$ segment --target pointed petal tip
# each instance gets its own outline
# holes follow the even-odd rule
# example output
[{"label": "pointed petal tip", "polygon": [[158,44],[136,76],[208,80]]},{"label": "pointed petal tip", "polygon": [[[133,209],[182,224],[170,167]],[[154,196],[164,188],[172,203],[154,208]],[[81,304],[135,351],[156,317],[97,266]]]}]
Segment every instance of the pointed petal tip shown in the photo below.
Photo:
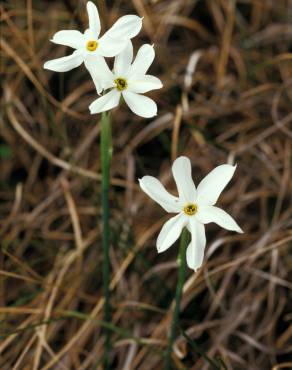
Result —
[{"label": "pointed petal tip", "polygon": [[239,234],[243,234],[244,232],[238,224],[234,221],[235,223],[236,224],[232,226],[234,227],[229,228],[229,229],[223,226],[220,226],[226,229],[227,230],[228,230],[239,233]]},{"label": "pointed petal tip", "polygon": [[184,161],[190,162],[190,159],[186,156],[183,155],[178,157],[174,160],[173,165],[175,165],[176,163],[176,166],[179,162]]},{"label": "pointed petal tip", "polygon": [[43,67],[44,69],[54,71],[54,69],[52,69],[50,65],[51,63],[50,62],[52,61],[48,61],[44,63]]},{"label": "pointed petal tip", "polygon": [[90,7],[92,7],[92,6],[96,8],[96,6],[92,1],[88,1],[86,5],[87,9]]},{"label": "pointed petal tip", "polygon": [[230,229],[232,228],[228,229],[222,226],[225,230],[227,230],[241,234],[245,233],[244,232],[241,228],[236,228]]},{"label": "pointed petal tip", "polygon": [[202,266],[202,264],[201,264],[197,266],[192,265],[188,264],[188,266],[192,271],[193,269],[194,273],[198,273]]},{"label": "pointed petal tip", "polygon": [[[222,165],[230,166],[230,167],[234,168],[234,171],[237,167],[237,163],[234,164],[226,163]],[[219,164],[218,168],[220,166]]]},{"label": "pointed petal tip", "polygon": [[146,176],[148,175],[141,177],[143,178],[138,178],[139,184],[141,186],[143,186],[145,181],[148,177],[152,177],[150,176]]},{"label": "pointed petal tip", "polygon": [[138,182],[143,182],[144,180],[144,179],[152,177],[148,175],[144,175],[143,177],[138,179],[140,181]]},{"label": "pointed petal tip", "polygon": [[92,107],[93,103],[91,103],[88,108],[89,108],[90,114],[95,114],[95,112],[94,112]]},{"label": "pointed petal tip", "polygon": [[[236,232],[240,234],[243,234],[244,232],[240,226],[238,225],[236,221],[234,221],[235,223],[234,227],[231,229],[229,230]],[[228,230],[227,228],[226,230]]]},{"label": "pointed petal tip", "polygon": [[[228,230],[235,232],[240,233],[238,234],[243,234],[244,232],[238,225],[233,228]],[[224,228],[227,230],[229,229]]]},{"label": "pointed petal tip", "polygon": [[234,173],[237,167],[237,164],[233,164],[235,165],[228,165],[232,167],[233,171],[233,173]]}]

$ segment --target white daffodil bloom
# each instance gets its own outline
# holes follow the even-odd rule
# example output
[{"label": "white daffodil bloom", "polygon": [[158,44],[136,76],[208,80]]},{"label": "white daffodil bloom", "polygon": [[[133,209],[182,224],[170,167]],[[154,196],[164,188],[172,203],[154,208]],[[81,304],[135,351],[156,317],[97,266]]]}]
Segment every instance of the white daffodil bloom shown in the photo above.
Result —
[{"label": "white daffodil bloom", "polygon": [[90,65],[88,69],[94,81],[98,93],[99,93],[100,83],[104,89],[110,89],[109,92],[95,100],[89,107],[91,114],[99,113],[105,111],[115,108],[119,103],[122,96],[132,112],[142,117],[149,118],[157,115],[157,106],[155,102],[148,97],[141,95],[152,90],[161,88],[163,85],[159,79],[146,73],[153,61],[155,56],[154,47],[146,43],[139,49],[135,59],[132,64],[133,56],[133,47],[130,40],[125,48],[120,54],[115,57],[113,73],[106,64],[104,69]]},{"label": "white daffodil bloom", "polygon": [[191,234],[191,240],[186,253],[187,263],[190,268],[196,270],[202,265],[206,240],[204,224],[213,222],[228,230],[235,231],[239,233],[244,233],[232,217],[223,210],[214,206],[221,193],[233,176],[236,166],[225,164],[218,166],[205,177],[196,188],[192,179],[190,160],[186,157],[182,156],[175,160],[172,167],[172,171],[177,187],[179,196],[176,197],[168,193],[160,181],[151,176],[145,176],[139,180],[142,190],[168,212],[173,213],[177,213],[177,215],[169,219],[163,226],[157,240],[157,248],[159,253],[164,251],[170,247],[179,237],[184,227],[187,227]]},{"label": "white daffodil bloom", "polygon": [[96,65],[105,63],[103,57],[112,57],[120,53],[126,47],[128,40],[137,35],[141,29],[142,25],[142,18],[135,15],[126,15],[117,20],[114,24],[103,36],[99,38],[101,28],[99,15],[97,7],[90,0],[87,4],[87,9],[89,21],[89,28],[83,34],[76,30],[65,30],[57,32],[53,37],[51,41],[56,44],[68,46],[76,50],[71,55],[49,61],[44,64],[44,68],[58,72],[66,72],[81,65],[83,62]]}]

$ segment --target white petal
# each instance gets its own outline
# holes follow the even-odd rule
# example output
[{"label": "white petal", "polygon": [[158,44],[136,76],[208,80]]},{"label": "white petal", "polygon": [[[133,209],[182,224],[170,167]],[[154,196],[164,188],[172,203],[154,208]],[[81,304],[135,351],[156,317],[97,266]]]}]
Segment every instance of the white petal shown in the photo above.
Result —
[{"label": "white petal", "polygon": [[127,43],[127,45],[124,50],[115,57],[114,66],[114,71],[116,75],[121,77],[125,76],[132,62],[133,56],[133,46],[131,41],[129,40]]},{"label": "white petal", "polygon": [[173,176],[175,180],[178,190],[180,200],[181,199],[186,203],[193,203],[196,198],[196,188],[193,181],[192,176],[192,169],[190,159],[184,156],[181,156],[174,161],[172,168]]},{"label": "white petal", "polygon": [[87,9],[89,21],[89,28],[92,34],[97,39],[100,33],[101,26],[100,25],[100,20],[98,10],[94,3],[90,1],[88,1],[87,4]]},{"label": "white petal", "polygon": [[186,225],[188,221],[186,217],[183,213],[181,213],[174,217],[173,217],[166,222],[163,226],[159,234],[157,241],[157,247],[158,253],[164,252],[167,249],[178,239],[181,233],[184,226],[186,226]]},{"label": "white petal", "polygon": [[204,252],[206,244],[205,228],[203,224],[197,221],[194,216],[189,219],[189,224],[188,228],[191,233],[191,242],[188,247],[186,253],[187,263],[190,268],[196,270],[202,265],[204,256]]},{"label": "white petal", "polygon": [[118,92],[115,88],[109,92],[96,100],[90,104],[89,109],[91,114],[99,113],[102,112],[107,111],[118,106],[121,94],[122,93]]},{"label": "white petal", "polygon": [[96,88],[98,94],[104,89],[115,86],[114,85],[114,76],[103,57],[95,55],[87,55],[84,63],[90,74],[92,78]]},{"label": "white petal", "polygon": [[129,76],[133,77],[133,76],[137,75],[140,76],[146,74],[146,73],[153,61],[155,56],[155,52],[153,46],[152,46],[148,44],[143,44],[140,48],[137,53],[137,55],[129,71]]},{"label": "white petal", "polygon": [[82,48],[84,45],[84,37],[82,33],[76,30],[63,30],[54,34],[53,38],[51,40],[53,43],[68,46],[77,49]]},{"label": "white petal", "polygon": [[92,40],[96,40],[97,42],[97,39],[89,28],[85,30],[84,33],[84,38],[86,44],[88,42],[86,41]]},{"label": "white petal", "polygon": [[79,50],[75,50],[71,55],[64,57],[55,59],[48,61],[44,64],[44,68],[50,70],[57,72],[65,72],[73,69],[81,65],[83,61],[83,54],[81,54]]},{"label": "white petal", "polygon": [[128,91],[123,91],[122,93],[125,101],[133,113],[145,118],[150,118],[156,115],[157,113],[157,106],[155,102],[151,99],[148,97],[141,95]]},{"label": "white petal", "polygon": [[105,57],[113,57],[117,55],[124,50],[127,45],[128,41],[127,39],[118,39],[112,38],[106,34],[104,34],[98,41],[99,46],[96,50],[96,53]]},{"label": "white petal", "polygon": [[141,179],[139,179],[139,183],[142,190],[151,198],[156,202],[163,208],[168,212],[174,212],[176,213],[181,211],[182,207],[180,203],[178,198],[174,196],[167,192],[167,191],[160,181],[154,177],[150,176],[145,176]]},{"label": "white petal", "polygon": [[137,93],[145,93],[152,90],[158,89],[163,87],[163,86],[161,82],[157,77],[150,75],[144,75],[140,77],[137,76],[135,79],[128,81],[128,87],[129,91]]},{"label": "white petal", "polygon": [[212,222],[213,222],[224,228],[228,230],[235,231],[239,233],[243,233],[242,229],[239,226],[233,218],[227,213],[223,210],[217,207],[213,206],[206,206],[204,207],[199,207],[196,216],[199,221],[205,224]]},{"label": "white petal", "polygon": [[217,167],[208,174],[200,183],[197,188],[197,202],[208,205],[214,205],[225,187],[231,179],[237,166],[233,166],[226,164]]},{"label": "white petal", "polygon": [[110,38],[114,38],[119,40],[122,39],[129,39],[135,37],[140,31],[142,27],[142,18],[139,17],[135,15],[127,15],[118,19],[111,28],[107,31],[105,35],[109,36]]}]

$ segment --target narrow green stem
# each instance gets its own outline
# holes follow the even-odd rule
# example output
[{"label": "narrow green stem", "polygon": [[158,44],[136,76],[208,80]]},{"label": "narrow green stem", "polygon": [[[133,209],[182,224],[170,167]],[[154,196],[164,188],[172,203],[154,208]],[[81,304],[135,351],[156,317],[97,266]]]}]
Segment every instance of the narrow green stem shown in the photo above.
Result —
[{"label": "narrow green stem", "polygon": [[175,302],[175,306],[172,318],[171,329],[170,335],[168,341],[168,346],[166,350],[165,357],[165,361],[164,370],[171,370],[171,359],[172,349],[176,334],[179,317],[180,305],[185,278],[186,270],[186,249],[189,242],[189,233],[187,229],[184,229],[181,236],[180,242],[180,246],[178,260],[179,267],[178,276],[178,280],[176,289]]},{"label": "narrow green stem", "polygon": [[[111,124],[109,114],[105,112],[106,113],[102,113],[101,124],[100,148],[101,160],[101,171],[102,175],[101,188],[102,221],[102,239],[103,261],[102,269],[103,271],[103,292],[105,301],[104,304],[104,322],[111,324],[110,287],[109,289],[110,281],[110,259],[109,255],[110,239],[109,216],[109,198],[110,176],[110,165],[112,153]],[[109,369],[109,358],[111,350],[111,332],[109,329],[105,329],[105,342],[103,364],[104,365],[103,369],[105,370]]]}]

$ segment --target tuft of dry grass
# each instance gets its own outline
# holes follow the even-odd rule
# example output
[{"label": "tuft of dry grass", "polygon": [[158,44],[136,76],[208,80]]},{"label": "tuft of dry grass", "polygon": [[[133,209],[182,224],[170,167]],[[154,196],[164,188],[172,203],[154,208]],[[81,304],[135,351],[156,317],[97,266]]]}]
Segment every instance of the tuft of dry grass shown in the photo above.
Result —
[{"label": "tuft of dry grass", "polygon": [[155,43],[157,58],[150,71],[164,81],[164,89],[150,94],[159,104],[158,118],[148,121],[133,115],[125,106],[113,112],[114,152],[111,176],[111,216],[112,238],[111,250],[113,323],[102,323],[100,208],[99,116],[90,116],[87,105],[96,98],[93,84],[84,67],[60,75],[42,69],[43,62],[70,51],[50,44],[49,39],[56,30],[86,28],[85,1],[12,1],[1,2],[1,66],[2,80],[0,159],[1,198],[0,313],[1,326],[0,365],[1,370],[40,369],[73,370],[100,369],[103,345],[102,328],[108,326],[113,330],[114,348],[111,359],[113,370],[158,370],[162,368],[177,276],[177,245],[159,256],[156,251],[155,241],[160,228],[168,216],[139,190],[136,179],[146,174],[158,175],[168,188],[175,189],[170,172],[171,161],[178,155],[185,154],[191,158],[195,183],[214,167],[227,161],[238,163],[236,174],[219,203],[234,216],[246,233],[240,235],[227,232],[212,224],[207,227],[207,247],[204,265],[196,274],[188,269],[181,309],[181,333],[176,339],[173,357],[174,369],[211,370],[201,353],[222,361],[222,369],[292,369],[291,356],[291,266],[292,216],[291,189],[292,54],[288,52],[292,33],[290,1],[232,0],[115,0],[98,2],[104,23],[110,25],[119,16],[134,12],[144,17],[144,28],[135,43]]}]

